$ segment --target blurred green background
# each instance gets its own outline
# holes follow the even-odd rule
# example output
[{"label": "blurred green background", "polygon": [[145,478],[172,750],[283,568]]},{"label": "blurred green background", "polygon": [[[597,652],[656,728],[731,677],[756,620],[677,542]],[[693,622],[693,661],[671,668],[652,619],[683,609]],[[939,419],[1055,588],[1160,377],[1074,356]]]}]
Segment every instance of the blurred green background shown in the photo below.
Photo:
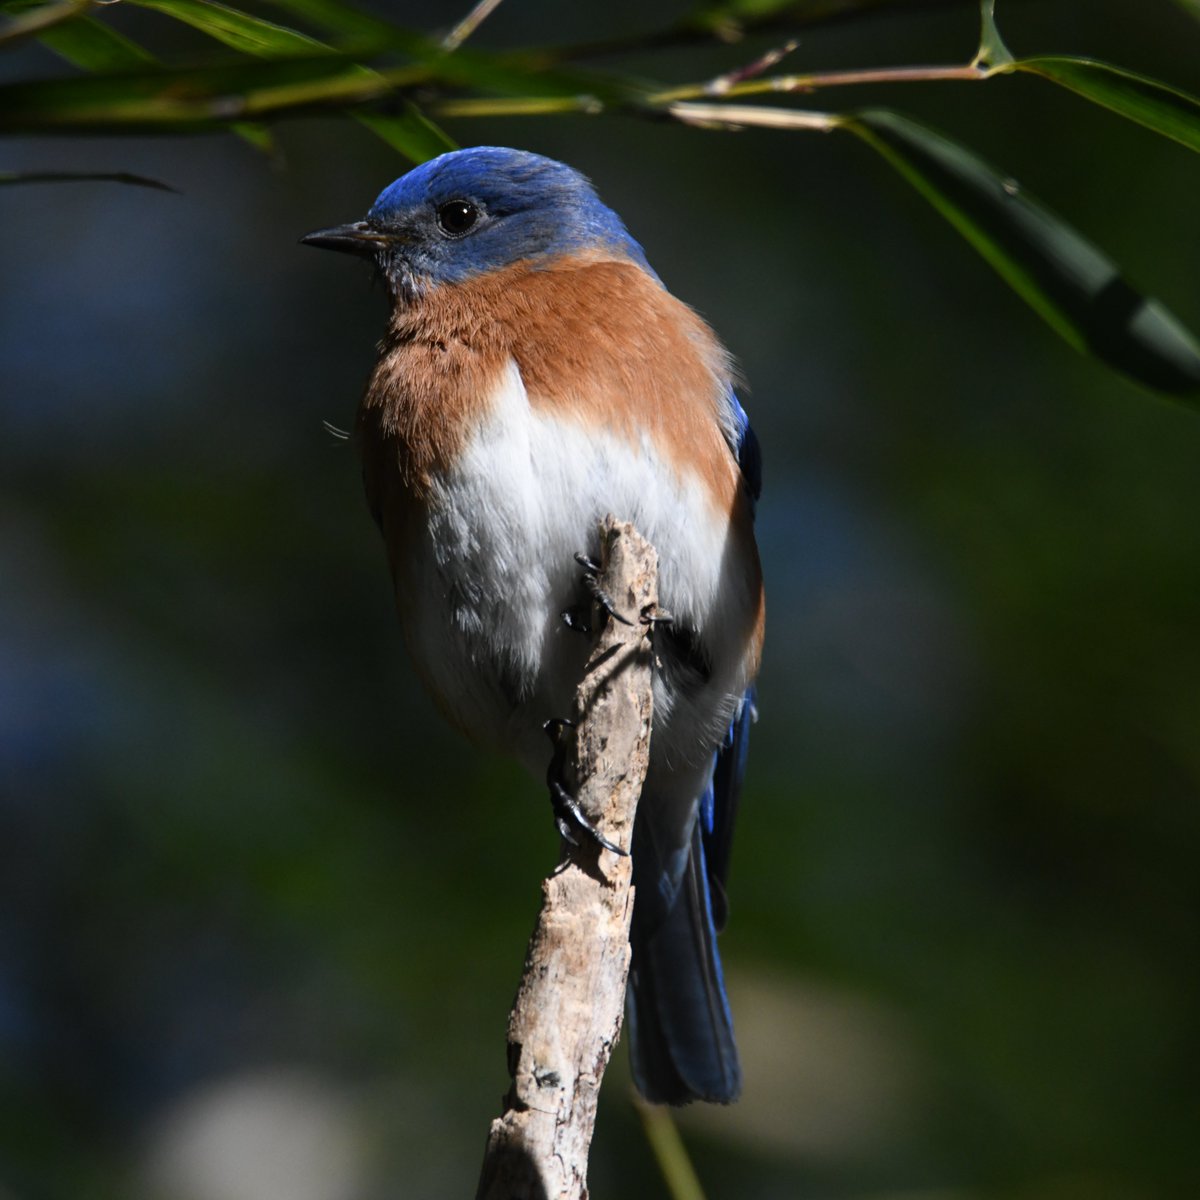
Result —
[{"label": "blurred green background", "polygon": [[[310,119],[281,125],[276,164],[232,138],[8,140],[6,167],[136,170],[174,184],[181,196],[102,184],[0,188],[0,1196],[195,1200],[363,1200],[471,1195],[489,1120],[505,1087],[504,1028],[539,890],[558,848],[541,785],[474,749],[441,723],[407,665],[353,450],[321,426],[349,428],[386,311],[366,268],[296,246],[304,231],[356,217],[406,164],[357,125]],[[1200,421],[1069,351],[899,178],[854,139],[772,133],[717,134],[622,118],[448,121],[459,142],[516,145],[567,160],[591,176],[673,290],[708,317],[741,362],[767,465],[759,531],[769,591],[768,645],[723,946],[747,1076],[735,1108],[685,1110],[679,1122],[710,1198],[1118,1200],[1200,1195],[1198,916],[1200,884]],[[822,93],[818,107],[888,103],[969,143],[1107,248],[1135,280],[1200,328],[1199,158],[1038,79]],[[1001,5],[1001,27],[1014,51],[1088,53],[1200,91],[1200,25],[1167,1],[1029,0]],[[836,24],[804,34],[794,70],[967,60],[976,44],[973,5]],[[480,47],[557,42],[656,27],[688,5],[508,0],[476,36]],[[591,1171],[595,1197],[664,1194],[632,1106],[622,1050],[603,1096]],[[619,66],[683,83],[740,65],[771,43],[630,56]],[[165,53],[201,40],[149,12],[105,15]],[[459,18],[466,5],[390,4],[395,18],[432,31]],[[8,78],[61,69],[33,44],[4,58]]]}]

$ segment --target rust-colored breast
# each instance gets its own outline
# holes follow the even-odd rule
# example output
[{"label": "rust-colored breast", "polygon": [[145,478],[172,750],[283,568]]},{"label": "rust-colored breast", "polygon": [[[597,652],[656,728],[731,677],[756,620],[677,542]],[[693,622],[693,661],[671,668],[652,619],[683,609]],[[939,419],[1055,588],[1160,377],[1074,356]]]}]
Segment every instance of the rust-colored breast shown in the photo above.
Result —
[{"label": "rust-colored breast", "polygon": [[360,431],[369,442],[380,436],[389,443],[405,485],[418,497],[426,491],[433,475],[451,466],[475,428],[486,416],[490,399],[509,359],[517,363],[532,406],[626,437],[635,445],[648,436],[657,452],[681,472],[695,472],[724,504],[732,502],[738,470],[721,432],[719,408],[730,370],[723,350],[704,322],[633,263],[570,257],[537,267],[521,264],[459,284],[438,287],[394,315],[360,413]]}]

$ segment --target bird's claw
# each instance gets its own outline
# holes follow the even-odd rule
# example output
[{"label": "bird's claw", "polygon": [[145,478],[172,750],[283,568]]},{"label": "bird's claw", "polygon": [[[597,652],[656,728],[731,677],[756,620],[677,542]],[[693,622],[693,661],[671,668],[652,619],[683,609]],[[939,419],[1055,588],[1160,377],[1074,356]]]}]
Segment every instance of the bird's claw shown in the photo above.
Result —
[{"label": "bird's claw", "polygon": [[618,612],[612,599],[599,583],[600,566],[585,553],[577,552],[574,556],[575,560],[585,571],[581,581],[589,593],[594,603],[609,617],[625,625],[630,625],[634,623]]},{"label": "bird's claw", "polygon": [[565,786],[562,779],[566,746],[563,734],[565,729],[574,727],[574,722],[565,718],[552,718],[544,723],[543,728],[555,748],[546,776],[556,826],[564,840],[577,847],[581,844],[577,834],[580,830],[601,847],[621,856],[626,856],[628,852],[605,836],[583,810],[578,801]]},{"label": "bird's claw", "polygon": [[573,632],[589,635],[594,631],[587,619],[589,607],[581,604],[564,610],[559,614],[564,625]]},{"label": "bird's claw", "polygon": [[548,777],[548,784],[555,813],[555,823],[562,837],[576,848],[581,844],[576,834],[579,829],[600,846],[620,856],[626,856],[628,852],[605,836],[583,811],[576,800],[558,780]]}]

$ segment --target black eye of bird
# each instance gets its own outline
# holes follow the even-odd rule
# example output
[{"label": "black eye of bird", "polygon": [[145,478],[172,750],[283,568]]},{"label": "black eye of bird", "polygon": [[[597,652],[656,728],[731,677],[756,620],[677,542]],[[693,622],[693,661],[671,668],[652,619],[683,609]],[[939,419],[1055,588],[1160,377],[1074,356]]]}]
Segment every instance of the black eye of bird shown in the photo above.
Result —
[{"label": "black eye of bird", "polygon": [[453,200],[439,206],[437,213],[438,226],[444,234],[450,237],[459,237],[468,232],[478,221],[480,214],[476,206],[465,200]]}]

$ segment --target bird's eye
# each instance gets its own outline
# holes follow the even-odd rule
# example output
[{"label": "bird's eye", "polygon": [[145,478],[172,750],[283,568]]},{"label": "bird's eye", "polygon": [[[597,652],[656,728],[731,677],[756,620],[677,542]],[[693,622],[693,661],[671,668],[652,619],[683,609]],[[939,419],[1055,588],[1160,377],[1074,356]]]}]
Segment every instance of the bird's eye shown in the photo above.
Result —
[{"label": "bird's eye", "polygon": [[467,233],[478,221],[480,214],[476,206],[465,200],[453,200],[441,205],[437,211],[437,222],[441,232],[450,237],[460,237]]}]

